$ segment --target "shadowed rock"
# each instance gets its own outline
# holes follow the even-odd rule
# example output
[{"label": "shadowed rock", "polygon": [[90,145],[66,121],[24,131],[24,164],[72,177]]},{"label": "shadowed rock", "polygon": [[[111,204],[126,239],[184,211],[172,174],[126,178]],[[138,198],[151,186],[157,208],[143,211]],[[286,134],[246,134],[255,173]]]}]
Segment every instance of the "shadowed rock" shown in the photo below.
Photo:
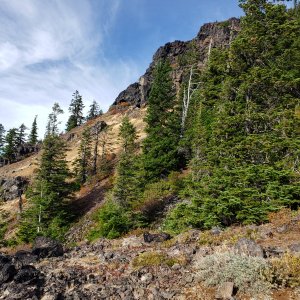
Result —
[{"label": "shadowed rock", "polygon": [[49,238],[45,237],[37,237],[34,243],[33,247],[32,254],[35,255],[40,258],[55,257],[62,256],[64,252],[63,251],[63,246],[58,242]]},{"label": "shadowed rock", "polygon": [[171,237],[170,235],[166,233],[152,234],[148,232],[146,232],[143,234],[144,242],[148,243],[155,242],[162,242],[171,239]]}]

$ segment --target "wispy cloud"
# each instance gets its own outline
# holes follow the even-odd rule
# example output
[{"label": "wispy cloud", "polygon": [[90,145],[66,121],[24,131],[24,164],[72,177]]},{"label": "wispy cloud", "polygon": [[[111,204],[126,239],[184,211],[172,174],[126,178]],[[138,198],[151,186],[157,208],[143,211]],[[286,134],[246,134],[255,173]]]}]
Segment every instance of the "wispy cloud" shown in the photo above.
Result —
[{"label": "wispy cloud", "polygon": [[[113,25],[118,13],[120,0],[98,1],[51,0],[47,1],[33,0],[1,0],[0,11],[0,122],[7,127],[19,126],[24,121],[29,127],[35,115],[39,115],[40,136],[43,133],[47,116],[54,101],[58,101],[66,112],[73,92],[78,89],[86,101],[87,106],[93,99],[97,100],[104,109],[108,108],[115,96],[129,83],[135,80],[138,76],[137,67],[131,62],[126,62],[118,60],[111,62],[103,55],[102,46]],[[63,122],[67,121],[66,113]]]}]

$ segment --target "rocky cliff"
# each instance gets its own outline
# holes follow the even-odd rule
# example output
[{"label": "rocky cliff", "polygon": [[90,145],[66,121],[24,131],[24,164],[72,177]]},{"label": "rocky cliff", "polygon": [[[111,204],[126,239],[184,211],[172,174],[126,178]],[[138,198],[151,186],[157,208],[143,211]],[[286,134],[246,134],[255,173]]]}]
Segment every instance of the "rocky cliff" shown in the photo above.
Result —
[{"label": "rocky cliff", "polygon": [[120,93],[110,108],[110,111],[115,111],[126,110],[129,106],[140,107],[146,103],[148,97],[153,76],[153,70],[158,61],[162,59],[169,59],[173,69],[172,77],[177,90],[177,92],[182,81],[184,72],[189,65],[182,63],[184,56],[192,49],[196,52],[198,64],[200,70],[205,64],[210,47],[213,48],[228,47],[230,43],[237,35],[240,29],[240,20],[236,18],[232,18],[226,21],[220,22],[208,23],[202,26],[196,37],[193,40],[184,42],[182,41],[176,41],[166,44],[158,49],[154,55],[153,60],[143,76],[140,77],[138,82],[132,84],[125,90]]}]

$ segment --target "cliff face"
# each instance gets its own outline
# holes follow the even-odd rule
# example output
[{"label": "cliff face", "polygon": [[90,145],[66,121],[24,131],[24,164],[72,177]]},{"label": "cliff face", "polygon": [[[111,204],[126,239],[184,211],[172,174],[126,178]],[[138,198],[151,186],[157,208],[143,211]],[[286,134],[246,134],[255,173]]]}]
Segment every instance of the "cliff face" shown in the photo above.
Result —
[{"label": "cliff face", "polygon": [[208,55],[209,47],[216,48],[228,47],[230,43],[237,35],[240,29],[240,20],[236,18],[232,18],[223,22],[207,23],[201,27],[199,32],[193,40],[184,42],[182,41],[176,41],[166,44],[158,49],[154,55],[153,60],[143,76],[140,77],[138,82],[132,84],[125,90],[120,93],[110,108],[110,111],[117,111],[126,110],[129,106],[140,107],[146,103],[148,97],[153,76],[153,70],[158,61],[162,59],[169,59],[172,66],[173,71],[172,75],[175,87],[178,90],[183,78],[183,73],[188,66],[184,64],[180,61],[193,47],[197,55],[198,67],[201,69],[205,64]]}]

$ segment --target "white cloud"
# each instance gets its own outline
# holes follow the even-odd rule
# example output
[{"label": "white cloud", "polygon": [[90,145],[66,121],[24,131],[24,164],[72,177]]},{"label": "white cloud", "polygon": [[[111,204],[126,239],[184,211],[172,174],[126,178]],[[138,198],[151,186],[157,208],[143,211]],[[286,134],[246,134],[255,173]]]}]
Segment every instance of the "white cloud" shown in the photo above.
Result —
[{"label": "white cloud", "polygon": [[30,127],[34,117],[38,113],[40,136],[43,135],[47,116],[54,102],[59,102],[65,111],[64,124],[68,114],[67,109],[73,93],[76,89],[82,94],[87,106],[95,99],[99,102],[103,109],[107,109],[119,92],[130,83],[138,78],[139,73],[137,67],[131,62],[116,61],[111,62],[103,56],[102,47],[106,36],[113,25],[118,13],[120,0],[96,1],[98,6],[96,12],[92,0],[79,1],[69,0],[51,0],[47,1],[33,0],[0,0],[0,122],[7,128],[19,126],[23,122]]}]

